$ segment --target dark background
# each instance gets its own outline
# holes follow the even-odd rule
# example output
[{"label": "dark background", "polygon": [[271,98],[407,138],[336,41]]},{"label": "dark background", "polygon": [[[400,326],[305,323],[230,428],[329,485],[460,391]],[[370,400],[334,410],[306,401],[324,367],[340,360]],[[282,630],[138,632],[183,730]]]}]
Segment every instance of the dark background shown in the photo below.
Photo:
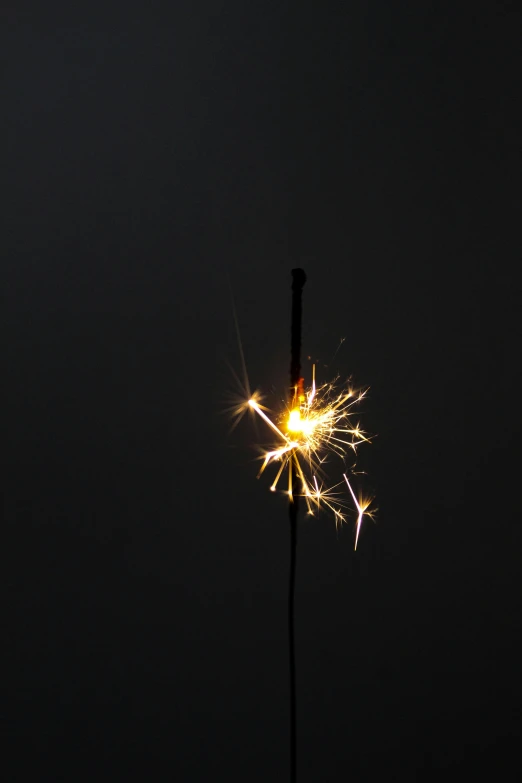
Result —
[{"label": "dark background", "polygon": [[[291,267],[305,267],[303,346],[325,377],[337,372],[371,388],[361,422],[379,437],[361,455],[379,510],[376,524],[366,521],[356,555],[351,525],[337,532],[329,518],[300,520],[296,604],[299,783],[398,780],[517,779],[520,772],[521,661],[520,403],[519,314],[520,206],[518,45],[521,27],[515,3],[466,4],[417,2],[282,3],[278,2],[109,2],[102,4],[2,4],[2,269],[5,329],[5,522],[2,543],[5,610],[3,626],[6,780],[71,780],[282,781],[288,778],[288,701],[286,607],[289,543],[286,504],[255,479],[254,429],[246,419],[230,436],[230,420],[220,414],[235,383],[226,362],[240,368],[227,275],[231,280],[251,383],[283,394],[288,380]],[[328,365],[341,337],[347,337],[333,364]]]}]

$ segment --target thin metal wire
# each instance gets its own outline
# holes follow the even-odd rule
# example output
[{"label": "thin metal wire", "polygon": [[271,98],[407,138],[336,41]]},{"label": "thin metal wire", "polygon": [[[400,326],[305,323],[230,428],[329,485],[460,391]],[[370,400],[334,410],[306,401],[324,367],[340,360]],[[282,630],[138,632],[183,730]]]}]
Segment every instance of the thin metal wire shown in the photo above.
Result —
[{"label": "thin metal wire", "polygon": [[[297,549],[297,522],[299,498],[297,491],[298,476],[295,464],[293,464],[291,484],[292,490],[289,501],[290,535],[290,564],[288,606],[288,619],[290,683],[290,783],[296,783],[297,778],[296,757],[297,744],[296,719],[296,676],[295,653],[295,620],[294,616],[296,559]],[[291,336],[290,391],[290,401],[294,400],[299,383],[301,370],[300,357],[301,348],[302,296],[302,290],[306,281],[306,275],[302,269],[292,269],[292,303]]]}]

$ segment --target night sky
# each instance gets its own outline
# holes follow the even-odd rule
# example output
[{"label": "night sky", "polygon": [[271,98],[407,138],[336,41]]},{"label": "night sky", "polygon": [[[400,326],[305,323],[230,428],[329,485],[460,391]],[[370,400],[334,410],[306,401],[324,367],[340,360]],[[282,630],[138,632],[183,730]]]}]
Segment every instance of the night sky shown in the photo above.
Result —
[{"label": "night sky", "polygon": [[269,478],[256,481],[256,431],[247,418],[232,432],[224,410],[241,366],[230,294],[232,288],[250,382],[276,399],[286,393],[289,371],[291,268],[301,266],[308,276],[303,299],[303,370],[309,376],[312,358],[323,381],[338,373],[371,390],[361,409],[361,423],[377,437],[361,453],[366,489],[376,493],[377,522],[365,522],[356,554],[352,523],[339,530],[327,515],[299,520],[296,598],[298,783],[361,781],[517,780],[521,770],[522,548],[520,494],[520,207],[519,13],[514,2],[465,3],[397,2],[294,3],[181,0],[141,3],[2,4],[1,97],[4,377],[3,686],[6,782],[64,780],[222,781],[264,783],[289,779],[287,604],[289,529],[286,500],[268,492]]}]

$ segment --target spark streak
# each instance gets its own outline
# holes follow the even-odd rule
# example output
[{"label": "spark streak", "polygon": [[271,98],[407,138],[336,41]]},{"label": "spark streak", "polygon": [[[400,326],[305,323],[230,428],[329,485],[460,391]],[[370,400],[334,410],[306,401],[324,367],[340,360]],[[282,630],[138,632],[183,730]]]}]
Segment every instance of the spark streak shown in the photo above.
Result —
[{"label": "spark streak", "polygon": [[[355,548],[356,550],[363,517],[367,509],[371,502],[371,499],[363,499],[361,498],[359,502],[355,495],[347,477],[346,474],[342,474],[345,480],[355,504],[358,512],[358,516],[356,526]],[[370,517],[373,515],[371,513],[367,512]]]}]

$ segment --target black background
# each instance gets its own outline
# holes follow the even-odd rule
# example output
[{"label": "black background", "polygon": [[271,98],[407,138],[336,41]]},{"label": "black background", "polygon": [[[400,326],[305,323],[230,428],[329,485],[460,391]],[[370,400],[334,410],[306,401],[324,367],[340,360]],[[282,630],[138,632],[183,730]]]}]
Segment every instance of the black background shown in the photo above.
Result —
[{"label": "black background", "polygon": [[364,426],[378,435],[361,456],[380,511],[376,523],[366,522],[355,555],[351,524],[338,531],[327,517],[300,520],[296,601],[299,782],[460,779],[489,773],[505,781],[520,772],[521,543],[518,444],[520,425],[519,309],[520,207],[518,48],[521,18],[514,3],[465,4],[419,2],[298,4],[229,2],[117,3],[2,5],[3,311],[6,325],[4,595],[4,682],[8,780],[100,779],[269,781],[288,777],[288,699],[286,611],[289,543],[286,504],[255,479],[255,428],[246,420],[232,433],[223,409],[240,365],[227,274],[231,281],[251,384],[281,396],[288,382],[291,267],[305,268],[303,349],[325,377],[338,373],[372,389],[360,415]]}]

